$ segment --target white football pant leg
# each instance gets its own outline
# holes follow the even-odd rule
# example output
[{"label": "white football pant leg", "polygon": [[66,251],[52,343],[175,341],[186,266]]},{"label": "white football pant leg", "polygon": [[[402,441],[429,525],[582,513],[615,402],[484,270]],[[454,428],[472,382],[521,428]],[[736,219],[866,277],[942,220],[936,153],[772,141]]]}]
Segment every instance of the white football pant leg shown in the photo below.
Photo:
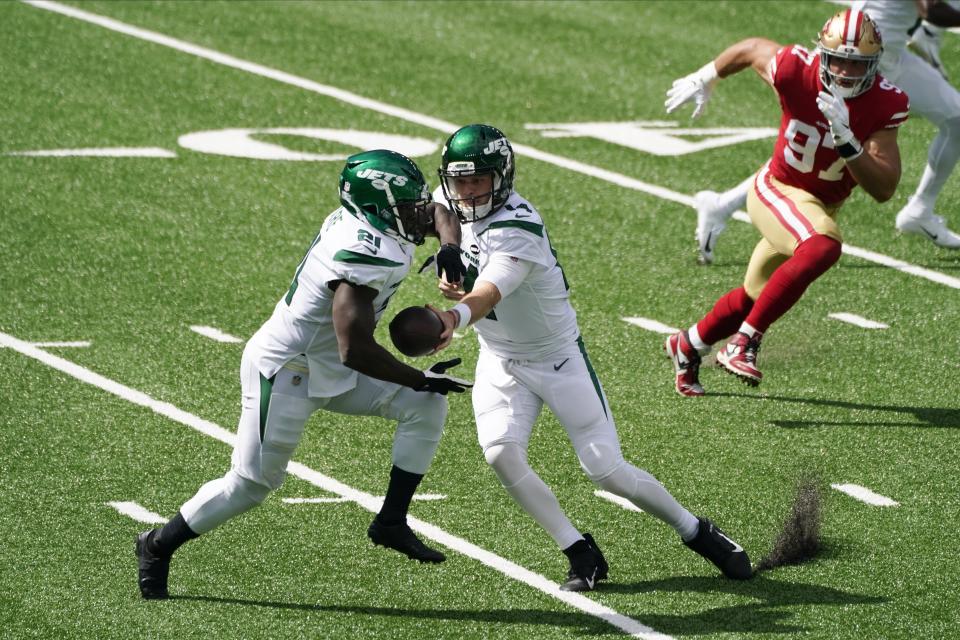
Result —
[{"label": "white football pant leg", "polygon": [[566,430],[586,476],[603,489],[628,500],[638,507],[670,525],[685,539],[695,535],[698,524],[697,519],[676,500],[651,474],[632,465],[623,458],[613,417],[599,381],[584,350],[570,357],[570,361],[556,373],[550,363],[540,369],[544,381],[543,388],[545,401]]},{"label": "white football pant leg", "polygon": [[[242,407],[235,446],[232,457],[232,468],[224,476],[203,485],[194,497],[187,501],[180,510],[189,527],[198,534],[206,533],[230,519],[262,503],[270,491],[280,487],[286,475],[286,467],[303,434],[305,424],[312,413],[324,403],[322,399],[307,398],[308,377],[304,360],[303,371],[284,368],[277,373],[272,384],[263,380],[257,368],[245,353],[241,363]],[[266,408],[266,415],[262,415],[261,410]]]},{"label": "white football pant leg", "polygon": [[541,399],[517,381],[509,372],[519,366],[512,362],[502,360],[482,349],[477,366],[472,397],[476,419],[478,440],[487,461],[508,493],[554,540],[560,549],[565,549],[583,537],[563,512],[555,495],[528,464],[526,451],[533,426],[543,405]]},{"label": "white football pant leg", "polygon": [[909,96],[911,117],[922,116],[938,127],[939,131],[929,149],[927,165],[917,190],[912,198],[927,211],[932,212],[936,199],[960,157],[960,92],[941,76],[933,67],[911,52],[904,50],[897,61],[887,62],[881,59],[881,73]]},{"label": "white football pant leg", "polygon": [[421,475],[427,472],[436,452],[443,431],[448,409],[446,397],[440,394],[414,391],[410,388],[359,374],[357,384],[353,390],[329,399],[325,406],[325,410],[352,415],[365,415],[378,416],[397,421],[393,442],[392,463],[404,471]]}]

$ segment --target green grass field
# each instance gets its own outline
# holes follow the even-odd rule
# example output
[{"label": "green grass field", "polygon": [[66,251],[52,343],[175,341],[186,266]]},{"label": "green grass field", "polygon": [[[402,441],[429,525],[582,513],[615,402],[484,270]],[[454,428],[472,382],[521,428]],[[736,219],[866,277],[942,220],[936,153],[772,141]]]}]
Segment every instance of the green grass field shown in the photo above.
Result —
[{"label": "green grass field", "polygon": [[[564,601],[451,545],[443,565],[423,566],[371,545],[364,532],[372,514],[354,501],[290,505],[281,498],[336,497],[307,472],[292,477],[264,505],[181,549],[172,568],[170,601],[146,603],[137,592],[133,540],[147,526],[106,505],[129,500],[167,518],[204,483],[229,466],[230,446],[173,419],[160,402],[233,432],[239,413],[239,343],[216,342],[189,329],[202,324],[246,340],[269,315],[324,217],[338,205],[336,182],[342,162],[263,160],[195,152],[178,144],[181,135],[209,130],[288,128],[351,129],[425,139],[437,149],[415,160],[434,177],[445,128],[482,120],[502,128],[514,143],[681,194],[732,187],[769,158],[772,138],[666,157],[587,137],[547,137],[530,124],[659,121],[700,128],[778,126],[779,103],[751,72],[721,82],[703,119],[662,112],[665,89],[736,40],[753,35],[807,44],[836,6],[822,2],[104,2],[65,4],[262,68],[222,62],[22,2],[0,2],[0,293],[2,480],[0,503],[0,638],[523,638],[620,637],[627,619],[641,638],[960,638],[960,568],[953,530],[960,517],[960,255],[894,232],[893,218],[919,180],[934,127],[918,117],[901,129],[904,175],[894,200],[879,206],[857,191],[840,214],[847,243],[946,277],[937,281],[847,254],[768,334],[761,355],[764,383],[754,391],[709,365],[701,374],[709,396],[691,400],[675,395],[661,335],[623,321],[636,316],[686,328],[740,280],[757,234],[749,225],[731,221],[712,267],[695,265],[694,210],[679,201],[519,153],[517,187],[542,212],[568,277],[587,347],[613,407],[626,457],[654,474],[693,512],[713,517],[758,560],[769,551],[789,510],[798,477],[814,472],[824,487],[823,551],[815,561],[765,572],[745,584],[725,580],[660,522],[597,497],[553,416],[540,418],[529,459],[580,529],[593,532],[611,564],[611,579],[579,601]],[[565,577],[566,559],[504,492],[478,450],[469,398],[454,397],[441,449],[420,490],[446,498],[413,503],[412,515],[442,532],[555,583]],[[318,413],[295,457],[297,463],[366,494],[383,495],[389,465],[392,424]],[[346,157],[356,146],[288,134],[255,137],[299,152]],[[119,147],[166,150],[168,157],[24,156],[15,152]],[[439,300],[432,277],[411,274],[388,311]],[[953,176],[937,205],[954,228],[960,227],[960,178]],[[900,504],[874,507],[829,487],[856,483]],[[960,39],[947,33],[942,54],[947,69],[960,77]],[[477,342],[470,333],[447,352],[464,358],[465,374],[476,363]],[[840,311],[890,325],[874,331],[830,318]],[[156,401],[152,408],[131,401],[136,391]],[[74,342],[90,345],[32,347],[24,343]],[[314,85],[350,92],[330,96]],[[110,394],[103,379],[124,386]]]}]

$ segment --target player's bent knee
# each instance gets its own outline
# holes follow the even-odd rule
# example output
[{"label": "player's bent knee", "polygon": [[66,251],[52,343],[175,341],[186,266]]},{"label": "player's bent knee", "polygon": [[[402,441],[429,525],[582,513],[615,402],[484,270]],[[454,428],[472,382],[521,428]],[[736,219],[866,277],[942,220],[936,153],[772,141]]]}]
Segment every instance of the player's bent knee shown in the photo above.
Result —
[{"label": "player's bent knee", "polygon": [[484,450],[484,456],[487,462],[493,469],[503,485],[508,487],[516,484],[526,476],[530,471],[525,450],[518,444],[508,442],[491,445]]},{"label": "player's bent knee", "polygon": [[579,449],[577,453],[581,466],[587,476],[595,483],[601,486],[618,468],[624,464],[624,460],[619,450],[605,443],[591,442]]},{"label": "player's bent knee", "polygon": [[252,481],[237,474],[231,470],[226,477],[227,482],[224,491],[225,496],[230,502],[251,508],[260,504],[266,499],[272,489],[279,487],[274,487]]}]

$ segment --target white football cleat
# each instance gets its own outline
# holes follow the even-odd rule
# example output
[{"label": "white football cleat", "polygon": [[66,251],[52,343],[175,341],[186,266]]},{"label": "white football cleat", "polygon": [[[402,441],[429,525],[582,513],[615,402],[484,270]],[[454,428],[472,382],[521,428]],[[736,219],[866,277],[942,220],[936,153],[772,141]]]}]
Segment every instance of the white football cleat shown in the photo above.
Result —
[{"label": "white football cleat", "polygon": [[713,191],[699,191],[694,196],[694,207],[697,212],[697,223],[695,236],[698,244],[698,263],[705,265],[713,263],[714,258],[713,254],[718,236],[722,233],[726,226],[726,222],[730,214],[718,205],[718,193]]},{"label": "white football cleat", "polygon": [[943,218],[930,212],[920,213],[908,205],[897,214],[895,225],[897,230],[903,233],[911,233],[925,236],[938,246],[950,249],[960,249],[960,236],[948,229]]}]

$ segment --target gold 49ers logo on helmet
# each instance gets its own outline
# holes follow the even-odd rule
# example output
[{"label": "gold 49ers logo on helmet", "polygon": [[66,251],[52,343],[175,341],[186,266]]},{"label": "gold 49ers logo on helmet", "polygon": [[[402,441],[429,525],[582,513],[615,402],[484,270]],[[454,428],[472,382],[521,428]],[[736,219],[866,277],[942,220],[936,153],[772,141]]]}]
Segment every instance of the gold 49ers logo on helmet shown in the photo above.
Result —
[{"label": "gold 49ers logo on helmet", "polygon": [[[839,95],[845,98],[855,97],[867,91],[873,84],[883,49],[882,38],[876,23],[864,12],[855,7],[851,7],[836,14],[826,21],[818,37],[817,50],[820,56],[820,78],[825,87],[831,87]],[[838,67],[837,60],[852,61],[853,65],[847,64],[847,69],[841,70],[831,69],[831,62]],[[851,72],[851,68],[856,68],[856,72]]]}]

